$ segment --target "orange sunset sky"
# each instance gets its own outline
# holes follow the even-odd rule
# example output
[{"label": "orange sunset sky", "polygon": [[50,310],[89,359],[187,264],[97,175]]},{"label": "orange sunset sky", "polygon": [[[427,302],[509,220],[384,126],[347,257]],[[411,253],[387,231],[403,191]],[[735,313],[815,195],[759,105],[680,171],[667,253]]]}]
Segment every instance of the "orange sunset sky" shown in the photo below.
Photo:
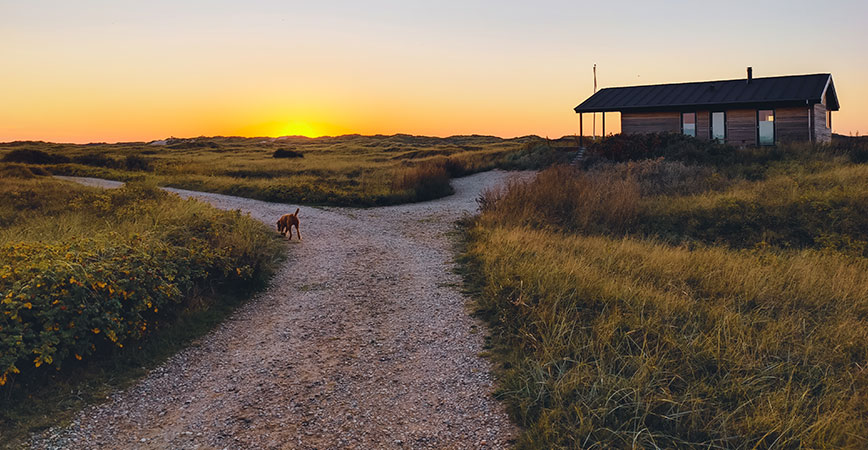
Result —
[{"label": "orange sunset sky", "polygon": [[[508,137],[532,134],[553,137],[577,133],[577,118],[572,108],[593,93],[592,66],[597,63],[599,87],[738,78],[752,65],[755,77],[825,72],[832,72],[842,108],[833,118],[833,132],[844,134],[868,133],[868,3],[864,1],[666,1],[616,1],[587,3],[574,1],[372,1],[366,2],[220,1],[31,0],[1,2],[0,13],[0,141],[113,142],[207,135],[267,136],[407,133],[440,136],[477,133]],[[617,120],[608,120],[607,131],[618,131]]]}]

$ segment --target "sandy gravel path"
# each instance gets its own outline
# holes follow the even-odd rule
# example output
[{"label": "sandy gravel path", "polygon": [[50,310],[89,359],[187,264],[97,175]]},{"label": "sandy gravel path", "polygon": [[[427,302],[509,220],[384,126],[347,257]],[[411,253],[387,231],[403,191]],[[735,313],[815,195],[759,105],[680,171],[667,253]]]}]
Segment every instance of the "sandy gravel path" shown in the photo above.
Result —
[{"label": "sandy gravel path", "polygon": [[[278,272],[270,288],[239,309],[227,322],[153,371],[131,388],[114,394],[106,403],[84,410],[67,429],[53,429],[33,439],[34,448],[363,448],[507,448],[514,430],[502,406],[492,396],[488,362],[478,356],[484,341],[480,323],[466,314],[467,298],[460,293],[460,277],[454,274],[450,236],[455,220],[476,210],[475,199],[482,190],[513,176],[496,170],[452,181],[457,194],[433,202],[369,209],[301,207],[301,242],[291,241],[288,261]],[[240,209],[271,225],[281,214],[295,210],[295,206],[172,189],[183,196],[197,197],[223,209]]]}]

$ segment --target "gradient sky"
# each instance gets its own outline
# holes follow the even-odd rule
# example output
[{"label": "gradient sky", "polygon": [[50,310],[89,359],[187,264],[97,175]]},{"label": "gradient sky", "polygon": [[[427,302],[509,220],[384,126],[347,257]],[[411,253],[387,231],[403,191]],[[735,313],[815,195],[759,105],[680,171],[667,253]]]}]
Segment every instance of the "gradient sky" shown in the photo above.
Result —
[{"label": "gradient sky", "polygon": [[[248,1],[2,0],[0,7],[0,141],[35,139],[62,142],[112,142],[206,135],[262,136],[403,133],[441,136],[477,133],[508,137],[532,134],[553,137],[577,133],[577,118],[572,108],[593,93],[592,65],[597,63],[599,87],[740,78],[749,64],[757,76],[832,72],[842,108],[833,118],[834,132],[868,134],[868,1],[612,1],[389,1],[344,2]],[[609,120],[606,131],[617,131],[617,120]]]}]

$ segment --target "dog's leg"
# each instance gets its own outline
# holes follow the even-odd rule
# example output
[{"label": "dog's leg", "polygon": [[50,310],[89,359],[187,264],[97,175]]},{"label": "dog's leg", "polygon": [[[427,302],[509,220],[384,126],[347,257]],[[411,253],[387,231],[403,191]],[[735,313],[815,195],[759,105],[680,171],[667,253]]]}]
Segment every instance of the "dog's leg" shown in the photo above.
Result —
[{"label": "dog's leg", "polygon": [[[296,227],[296,231],[298,239],[299,240],[301,240],[299,228],[299,225],[297,224],[294,226]],[[290,233],[291,235],[291,231],[290,229]]]}]

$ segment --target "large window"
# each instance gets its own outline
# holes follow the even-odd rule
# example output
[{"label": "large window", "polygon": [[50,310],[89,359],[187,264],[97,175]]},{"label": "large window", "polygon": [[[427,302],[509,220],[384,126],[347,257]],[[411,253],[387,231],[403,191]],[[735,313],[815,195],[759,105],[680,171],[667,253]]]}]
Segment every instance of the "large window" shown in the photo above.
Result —
[{"label": "large window", "polygon": [[758,110],[758,145],[774,145],[775,137],[774,110]]},{"label": "large window", "polygon": [[689,136],[696,137],[696,113],[682,113],[682,133]]},{"label": "large window", "polygon": [[711,139],[721,142],[725,141],[726,134],[725,127],[725,112],[713,112],[711,116]]}]

